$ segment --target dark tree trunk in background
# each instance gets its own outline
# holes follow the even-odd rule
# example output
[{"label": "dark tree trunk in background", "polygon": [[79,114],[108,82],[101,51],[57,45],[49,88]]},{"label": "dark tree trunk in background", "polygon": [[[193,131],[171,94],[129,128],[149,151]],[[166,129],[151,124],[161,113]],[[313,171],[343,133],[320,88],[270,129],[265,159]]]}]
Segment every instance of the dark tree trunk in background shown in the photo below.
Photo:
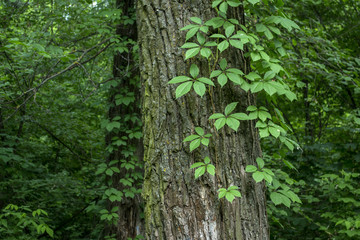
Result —
[{"label": "dark tree trunk in background", "polygon": [[[109,120],[120,117],[117,121],[121,122],[120,130],[111,132],[106,137],[106,141],[107,145],[111,145],[114,137],[122,138],[124,136],[128,137],[129,133],[126,133],[127,130],[133,130],[140,127],[141,114],[140,111],[140,95],[138,75],[139,75],[138,64],[133,49],[133,45],[128,44],[129,52],[117,53],[114,55],[113,78],[120,83],[116,87],[112,87],[110,91],[110,97]],[[107,235],[115,234],[117,240],[126,240],[129,238],[134,238],[138,235],[143,233],[143,220],[141,216],[142,211],[141,206],[142,201],[141,197],[138,193],[134,198],[124,197],[121,202],[109,202],[109,211],[115,206],[119,206],[118,216],[119,214],[119,220],[116,226],[114,225],[110,226]],[[126,146],[123,145],[114,150],[108,157],[108,162],[115,160],[122,160],[131,161],[135,157],[138,161],[142,161],[143,153],[142,141],[135,138],[131,139],[129,138],[126,142]],[[121,191],[130,187],[124,185],[120,182],[120,178],[129,177],[136,171],[142,171],[141,169],[129,170],[120,167],[121,161],[117,166],[121,173],[115,173],[111,179],[112,187]],[[136,42],[137,35],[136,22],[136,23],[117,26],[117,35],[124,41],[131,40]],[[121,16],[128,16],[130,19],[135,13],[135,5],[133,0],[116,0],[116,7],[123,10]],[[128,105],[124,104],[116,104],[117,95],[125,95],[130,92],[134,93],[135,101]],[[141,188],[142,179],[133,182],[133,187],[137,188]],[[127,118],[129,115],[138,117],[139,121],[134,122]],[[126,155],[132,151],[135,155]]]},{"label": "dark tree trunk in background", "polygon": [[[239,102],[237,112],[244,111],[248,105],[255,105],[255,97],[233,86],[222,89],[218,86],[201,98],[193,92],[177,100],[175,98],[175,86],[167,83],[175,76],[188,75],[190,61],[184,62],[184,51],[179,48],[185,41],[185,32],[178,30],[188,24],[190,17],[197,16],[205,21],[214,16],[210,0],[175,1],[161,0],[137,0],[137,9],[140,55],[140,66],[143,100],[143,112],[144,154],[145,168],[143,194],[145,205],[144,216],[145,214],[146,239],[158,240],[165,239],[194,240],[206,239],[210,240],[265,240],[269,238],[266,210],[265,189],[263,184],[255,184],[250,174],[245,173],[245,165],[252,164],[261,154],[258,134],[254,127],[254,122],[243,121],[237,133],[225,127],[217,134],[208,118],[213,112],[223,112],[226,105],[235,101]],[[193,133],[196,126],[201,126],[213,134],[209,147],[190,153],[188,144],[183,144],[183,138]],[[206,174],[195,181],[190,165],[201,160],[208,155],[217,169],[217,178]],[[241,188],[242,197],[230,203],[223,199],[219,200],[217,191],[219,187],[228,187],[235,184]],[[239,51],[232,49],[226,53],[231,65],[248,71],[248,62]],[[208,76],[207,63],[197,61],[202,76]],[[243,23],[243,11],[238,9],[230,14]]]},{"label": "dark tree trunk in background", "polygon": [[305,115],[305,135],[308,139],[308,141],[312,143],[315,141],[314,136],[314,128],[312,124],[311,117],[311,104],[310,106],[311,99],[309,99],[309,84],[308,80],[304,80],[305,84],[305,86],[303,92],[304,99]]}]

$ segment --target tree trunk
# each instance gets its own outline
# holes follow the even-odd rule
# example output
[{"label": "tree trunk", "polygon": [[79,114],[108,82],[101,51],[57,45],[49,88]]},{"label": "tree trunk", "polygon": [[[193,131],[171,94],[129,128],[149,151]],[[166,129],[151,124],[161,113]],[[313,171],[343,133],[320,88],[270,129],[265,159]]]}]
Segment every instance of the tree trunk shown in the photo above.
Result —
[{"label": "tree trunk", "polygon": [[[254,96],[234,86],[216,87],[201,98],[192,91],[179,99],[175,99],[175,86],[167,84],[169,80],[176,76],[189,74],[190,61],[184,62],[184,51],[179,47],[185,42],[185,32],[179,30],[189,23],[190,17],[198,16],[204,21],[209,20],[215,14],[211,7],[211,1],[207,0],[178,1],[158,0],[137,0],[137,9],[140,55],[140,69],[143,99],[143,120],[145,173],[143,190],[146,239],[160,240],[165,239],[193,240],[204,239],[230,240],[234,239],[269,240],[264,183],[255,184],[250,174],[245,173],[246,164],[254,164],[256,157],[261,156],[259,138],[252,121],[243,121],[238,132],[225,128],[217,132],[208,118],[214,112],[223,112],[226,105],[234,101],[239,102],[236,110],[244,112],[248,105],[256,105]],[[190,153],[188,143],[183,143],[183,139],[194,132],[196,126],[201,126],[213,135],[208,148],[201,148]],[[195,181],[194,171],[189,168],[193,163],[201,161],[208,155],[216,167],[216,178],[206,174]],[[239,186],[242,196],[230,203],[223,199],[219,200],[217,191],[221,186],[226,188],[232,185]],[[247,72],[248,63],[240,51],[232,49],[225,53],[230,64]],[[202,76],[209,76],[206,62],[196,60]],[[244,24],[243,11],[240,7],[230,14]]]},{"label": "tree trunk", "polygon": [[[113,67],[113,77],[118,82],[118,86],[110,88],[110,106],[108,116],[111,121],[120,117],[120,120],[114,120],[122,122],[119,130],[115,129],[106,135],[106,145],[111,145],[115,138],[120,139],[127,136],[126,145],[122,145],[113,150],[108,157],[108,163],[114,160],[120,161],[117,166],[120,170],[120,173],[115,173],[109,180],[112,187],[124,193],[129,187],[124,185],[119,181],[123,178],[129,178],[134,179],[132,174],[143,170],[137,167],[128,169],[121,167],[121,159],[128,162],[135,161],[136,163],[142,162],[143,152],[142,142],[138,139],[129,137],[129,132],[140,128],[140,92],[138,80],[139,71],[135,57],[132,50],[133,45],[128,44],[129,52],[115,53]],[[138,234],[143,234],[144,226],[143,220],[141,216],[142,210],[142,200],[140,195],[136,194],[134,198],[127,196],[123,196],[122,201],[109,202],[109,210],[116,206],[119,207],[118,213],[119,217],[117,224],[110,226],[107,230],[107,235],[115,235],[117,240],[126,240],[130,238],[135,238]],[[136,23],[131,24],[121,24],[117,26],[116,34],[124,41],[129,40],[136,42],[137,34]],[[122,9],[122,14],[132,19],[135,9],[135,3],[131,0],[116,0],[116,9]],[[135,101],[127,105],[117,103],[116,100],[121,95],[123,96],[129,93],[134,93]],[[131,187],[137,188],[142,185],[142,179],[135,179]],[[129,117],[137,117],[139,121],[131,121]]]}]

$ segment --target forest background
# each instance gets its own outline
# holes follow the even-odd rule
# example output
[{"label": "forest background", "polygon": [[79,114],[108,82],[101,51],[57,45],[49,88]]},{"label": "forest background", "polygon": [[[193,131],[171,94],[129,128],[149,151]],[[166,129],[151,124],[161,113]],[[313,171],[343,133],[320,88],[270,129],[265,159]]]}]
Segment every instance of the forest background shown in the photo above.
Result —
[{"label": "forest background", "polygon": [[[121,1],[64,0],[60,1],[24,0],[3,0],[0,4],[0,228],[0,239],[113,239],[117,232],[110,226],[119,224],[119,201],[139,201],[142,188],[142,173],[141,150],[133,146],[142,139],[139,92],[140,84],[138,69],[138,48],[136,40],[136,21],[135,8],[125,9]],[[266,167],[274,171],[279,187],[290,190],[297,196],[277,198],[269,196],[274,185],[269,186],[267,208],[272,239],[360,239],[360,73],[360,2],[356,0],[303,0],[285,1],[271,1],[273,8],[281,8],[299,27],[290,32],[282,31],[280,37],[284,43],[279,49],[283,67],[288,73],[287,83],[296,95],[296,100],[289,102],[278,100],[274,108],[292,134],[292,139],[300,145],[292,150],[282,147],[274,138],[263,139],[261,143]],[[264,105],[270,104],[265,94],[259,93],[256,100]],[[115,154],[119,151],[128,158],[117,162]],[[120,86],[122,77],[131,79],[129,86]],[[125,106],[131,109],[124,115],[116,106]],[[261,33],[276,35],[276,31],[257,29]],[[262,1],[258,7],[266,9],[268,1]],[[256,24],[256,20],[249,21],[249,25]]]}]

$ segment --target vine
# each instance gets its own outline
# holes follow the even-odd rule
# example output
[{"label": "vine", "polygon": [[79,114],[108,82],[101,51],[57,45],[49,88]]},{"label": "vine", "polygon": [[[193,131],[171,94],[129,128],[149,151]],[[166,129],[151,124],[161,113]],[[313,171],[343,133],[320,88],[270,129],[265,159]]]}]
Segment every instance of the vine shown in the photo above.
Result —
[{"label": "vine", "polygon": [[[296,96],[285,82],[288,75],[286,71],[281,65],[280,58],[287,54],[282,45],[280,25],[288,31],[299,28],[297,24],[285,16],[281,9],[283,4],[282,0],[275,1],[265,0],[249,0],[245,1],[233,0],[213,0],[212,7],[217,12],[217,16],[205,22],[196,16],[189,19],[193,22],[180,30],[187,31],[185,44],[180,47],[186,49],[184,61],[197,58],[205,58],[208,63],[210,75],[206,77],[200,75],[200,71],[197,65],[192,63],[189,69],[189,76],[178,76],[170,80],[169,84],[179,84],[176,89],[176,99],[181,97],[193,90],[201,97],[205,95],[206,91],[210,92],[216,81],[222,89],[227,83],[239,87],[246,92],[254,94],[264,94],[268,102],[274,103],[270,106],[276,106],[277,97],[284,96],[291,101],[295,100]],[[271,138],[284,145],[292,151],[299,145],[287,136],[287,132],[290,128],[286,124],[279,109],[274,107],[275,116],[264,106],[248,106],[245,112],[234,112],[238,102],[232,102],[226,106],[223,113],[214,113],[208,118],[213,124],[217,131],[226,126],[237,132],[242,121],[256,121],[256,127],[260,138]],[[258,166],[250,165],[246,166],[246,172],[251,173],[253,178],[257,183],[265,180],[271,191],[270,198],[275,205],[283,204],[289,207],[292,202],[302,203],[298,196],[285,185],[280,184],[272,170],[265,167],[265,160],[259,157],[255,159]],[[240,49],[243,57],[251,61],[250,69],[240,69],[229,66],[228,61],[223,56],[223,52],[231,48]],[[190,152],[203,145],[208,147],[212,134],[206,134],[201,126],[195,128],[196,135],[191,135],[185,138],[183,142],[190,142]],[[190,169],[195,169],[195,178],[198,178],[207,172],[211,175],[216,175],[216,170],[208,155],[204,160],[193,164]],[[252,16],[252,25],[246,26],[240,24],[238,20],[227,17],[228,9],[238,7],[244,7],[247,16]],[[232,186],[218,189],[218,199],[225,197],[231,203],[235,197],[242,197],[238,186]]]}]

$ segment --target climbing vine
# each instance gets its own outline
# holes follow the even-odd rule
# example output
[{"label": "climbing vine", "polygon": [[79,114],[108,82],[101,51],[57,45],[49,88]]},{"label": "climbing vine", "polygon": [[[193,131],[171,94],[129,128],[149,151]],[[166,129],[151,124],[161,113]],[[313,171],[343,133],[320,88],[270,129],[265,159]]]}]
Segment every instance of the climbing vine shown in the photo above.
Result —
[{"label": "climbing vine", "polygon": [[[234,131],[238,131],[242,121],[256,121],[256,127],[260,138],[271,138],[284,145],[292,151],[299,145],[288,136],[289,127],[285,123],[280,110],[275,107],[276,100],[286,98],[291,101],[295,100],[296,96],[290,89],[286,82],[288,74],[281,64],[281,57],[287,54],[282,45],[281,34],[282,29],[289,31],[299,28],[297,24],[286,17],[281,8],[283,4],[282,0],[274,1],[249,0],[245,1],[233,0],[214,0],[211,7],[216,11],[217,16],[209,20],[205,21],[197,17],[190,17],[191,23],[180,30],[186,31],[186,43],[180,47],[186,49],[184,61],[192,60],[189,70],[189,76],[178,76],[169,81],[170,84],[179,84],[176,89],[176,98],[180,98],[192,90],[201,97],[207,93],[211,95],[213,87],[223,87],[227,84],[231,84],[253,94],[263,94],[269,103],[267,107],[263,106],[248,106],[245,112],[234,112],[238,102],[229,103],[221,114],[214,112],[209,118],[209,123],[213,124],[217,131],[226,126]],[[251,173],[253,178],[257,182],[265,181],[271,191],[270,198],[275,205],[282,204],[290,207],[291,202],[302,203],[298,196],[285,185],[280,184],[272,170],[265,167],[265,160],[259,156],[256,160],[257,166],[251,165],[246,166],[246,172]],[[213,135],[204,133],[205,126],[199,126],[195,128],[196,135],[191,135],[185,138],[183,142],[190,142],[190,152],[202,146],[207,147]],[[250,69],[240,69],[235,66],[230,66],[223,53],[233,48],[240,50],[246,59],[251,61]],[[208,155],[202,161],[194,163],[190,168],[195,170],[195,178],[198,178],[207,172],[211,175],[216,175],[216,168]],[[230,203],[236,197],[242,197],[238,186],[230,186],[226,188],[218,188],[218,198],[225,197]],[[248,26],[243,25],[236,19],[228,18],[229,8],[236,8],[241,6],[245,11],[245,15],[250,17]],[[202,76],[198,67],[193,60],[205,58],[208,63],[210,76]]]}]

